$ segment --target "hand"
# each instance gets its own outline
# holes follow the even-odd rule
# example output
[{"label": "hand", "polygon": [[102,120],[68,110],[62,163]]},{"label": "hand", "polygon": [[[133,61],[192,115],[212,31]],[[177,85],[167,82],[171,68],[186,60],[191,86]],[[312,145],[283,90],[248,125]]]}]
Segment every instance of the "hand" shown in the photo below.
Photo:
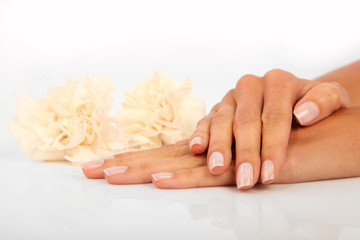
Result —
[{"label": "hand", "polygon": [[171,188],[185,188],[229,185],[234,183],[234,171],[230,169],[224,174],[220,176],[214,176],[208,172],[206,164],[206,154],[195,155],[190,152],[188,139],[175,144],[153,149],[134,152],[129,152],[116,155],[112,158],[103,160],[94,161],[83,164],[82,168],[84,173],[88,178],[95,179],[100,179],[105,177],[110,184],[134,184],[149,183],[153,180],[161,185],[161,180],[167,179],[171,177],[177,182],[170,182],[164,187]]},{"label": "hand", "polygon": [[[305,128],[295,128],[291,130],[285,163],[275,182],[280,183],[291,183],[360,176],[360,107],[343,109],[315,125]],[[158,188],[186,188],[231,185],[235,184],[235,174],[233,165],[222,175],[213,175],[208,171],[205,154],[197,156],[191,154],[185,140],[176,144],[154,149],[136,152],[132,152],[116,155],[112,159],[90,162],[83,165],[83,172],[89,178],[105,178],[110,184],[128,184],[153,182]]]},{"label": "hand", "polygon": [[199,122],[190,142],[191,151],[195,154],[202,154],[207,150],[207,159],[209,170],[214,175],[224,174],[229,167],[233,158],[232,149],[233,141],[235,137],[237,187],[243,189],[252,187],[257,182],[261,171],[261,182],[266,184],[278,181],[286,159],[286,154],[292,122],[293,108],[295,117],[299,124],[306,126],[312,125],[328,116],[333,112],[349,104],[349,97],[345,89],[335,82],[322,83],[301,79],[288,72],[280,70],[273,70],[260,77],[252,75],[245,75],[238,82],[235,89],[229,91],[220,103],[216,105],[208,115]]}]

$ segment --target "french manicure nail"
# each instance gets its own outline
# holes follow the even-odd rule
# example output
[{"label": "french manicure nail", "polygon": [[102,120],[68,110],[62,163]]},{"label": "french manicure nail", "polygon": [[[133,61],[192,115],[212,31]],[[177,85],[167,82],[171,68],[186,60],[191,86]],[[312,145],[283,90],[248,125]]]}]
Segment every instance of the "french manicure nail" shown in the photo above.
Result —
[{"label": "french manicure nail", "polygon": [[196,144],[201,145],[202,141],[200,137],[194,137],[190,142],[190,148],[192,148],[192,146]]},{"label": "french manicure nail", "polygon": [[238,169],[237,172],[237,178],[236,182],[237,184],[237,188],[239,189],[246,186],[251,186],[253,183],[253,168],[251,164],[249,163],[242,163]]},{"label": "french manicure nail", "polygon": [[83,164],[82,165],[81,167],[85,170],[93,169],[97,168],[102,167],[103,163],[104,163],[104,159],[100,159],[102,160],[98,160],[87,162]]},{"label": "french manicure nail", "polygon": [[112,167],[105,169],[104,170],[105,175],[108,176],[120,174],[124,173],[128,168],[127,166],[115,166],[117,167]]},{"label": "french manicure nail", "polygon": [[168,179],[172,178],[174,175],[174,173],[170,172],[160,172],[162,173],[158,173],[152,174],[152,177],[154,180],[155,181],[161,180]]},{"label": "french manicure nail", "polygon": [[315,118],[319,116],[320,112],[319,108],[318,107],[314,102],[310,101],[309,101],[302,104],[295,109],[294,110],[294,114],[299,121],[301,125],[307,124],[308,123],[315,119]]},{"label": "french manicure nail", "polygon": [[262,164],[261,174],[262,176],[262,183],[266,183],[267,181],[275,179],[274,178],[274,165],[273,161],[269,160],[265,160]]},{"label": "french manicure nail", "polygon": [[223,155],[219,152],[213,152],[210,157],[209,160],[209,164],[210,172],[212,172],[212,171],[215,167],[222,166],[220,167],[224,166],[224,159]]}]

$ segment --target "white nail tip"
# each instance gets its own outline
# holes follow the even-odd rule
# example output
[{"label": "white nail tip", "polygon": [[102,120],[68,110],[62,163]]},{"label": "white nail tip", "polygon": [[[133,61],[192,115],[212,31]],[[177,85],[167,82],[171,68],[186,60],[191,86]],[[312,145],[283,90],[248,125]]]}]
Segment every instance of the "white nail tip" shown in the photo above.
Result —
[{"label": "white nail tip", "polygon": [[105,175],[108,176],[120,174],[124,173],[129,168],[126,166],[115,166],[117,167],[112,167],[105,169],[104,170]]},{"label": "white nail tip", "polygon": [[251,164],[249,163],[242,163],[238,169],[237,174],[237,185],[238,189],[243,188],[241,187],[251,186],[253,183],[253,168]]},{"label": "white nail tip", "polygon": [[170,172],[162,172],[164,173],[160,173],[152,174],[152,179],[153,177],[154,181],[164,180],[165,179],[169,179],[173,177],[174,175],[174,173]]},{"label": "white nail tip", "polygon": [[213,152],[210,157],[209,160],[210,171],[211,171],[216,167],[220,166],[223,167],[224,165],[224,159],[223,155],[219,152]]},{"label": "white nail tip", "polygon": [[104,159],[99,159],[101,160],[90,161],[92,162],[87,162],[83,164],[82,163],[82,168],[84,168],[86,170],[98,168],[102,166],[104,162]]},{"label": "white nail tip", "polygon": [[295,116],[302,125],[305,124],[306,124],[312,121],[317,117],[319,116],[320,112],[319,108],[318,107],[314,102],[310,101],[309,101],[302,104],[294,110],[294,114]]},{"label": "white nail tip", "polygon": [[269,160],[265,160],[262,164],[262,171],[261,169],[262,175],[262,182],[267,182],[265,181],[273,180],[274,178],[274,171],[275,169],[273,161]]},{"label": "white nail tip", "polygon": [[201,145],[202,141],[200,137],[194,137],[190,142],[190,148],[194,145],[196,144]]}]

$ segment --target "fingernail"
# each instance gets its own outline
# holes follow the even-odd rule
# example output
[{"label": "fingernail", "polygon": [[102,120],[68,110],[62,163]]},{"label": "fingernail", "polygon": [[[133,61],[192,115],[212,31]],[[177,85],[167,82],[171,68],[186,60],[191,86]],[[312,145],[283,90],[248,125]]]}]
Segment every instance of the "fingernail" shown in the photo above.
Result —
[{"label": "fingernail", "polygon": [[246,186],[251,186],[253,182],[253,168],[251,164],[249,163],[242,163],[238,169],[237,172],[237,178],[236,182],[237,184],[237,188],[239,189]]},{"label": "fingernail", "polygon": [[85,170],[93,169],[97,168],[102,167],[103,163],[104,163],[104,159],[100,159],[102,160],[97,160],[89,162],[87,162],[81,165],[81,167]]},{"label": "fingernail", "polygon": [[163,173],[158,173],[152,174],[152,177],[154,181],[162,180],[167,179],[169,179],[173,177],[174,175],[174,173],[170,172],[161,172]]},{"label": "fingernail", "polygon": [[262,176],[262,183],[266,183],[267,181],[275,179],[274,178],[274,165],[273,161],[269,160],[265,160],[262,164],[261,174]]},{"label": "fingernail", "polygon": [[117,167],[112,167],[105,169],[104,170],[105,175],[108,176],[120,174],[124,173],[128,168],[127,166],[115,166]]},{"label": "fingernail", "polygon": [[212,172],[212,171],[215,167],[222,166],[220,167],[224,166],[224,159],[223,155],[219,152],[213,152],[210,157],[209,160],[209,164],[210,172]]},{"label": "fingernail", "polygon": [[306,124],[310,122],[320,115],[320,111],[318,107],[314,102],[310,101],[309,101],[302,104],[295,109],[294,110],[294,114],[299,121],[301,125]]},{"label": "fingernail", "polygon": [[196,144],[201,145],[202,141],[200,137],[194,137],[190,142],[190,148],[192,148],[192,146]]}]

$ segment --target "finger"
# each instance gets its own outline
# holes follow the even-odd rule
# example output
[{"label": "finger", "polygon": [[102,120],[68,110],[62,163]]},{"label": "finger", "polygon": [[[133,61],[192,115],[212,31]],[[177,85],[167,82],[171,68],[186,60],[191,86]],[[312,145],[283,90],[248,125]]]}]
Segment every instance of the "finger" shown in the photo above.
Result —
[{"label": "finger", "polygon": [[271,183],[275,181],[281,170],[286,158],[286,151],[289,139],[291,129],[292,117],[292,108],[297,96],[297,89],[301,89],[304,82],[300,81],[293,75],[287,72],[280,70],[274,70],[267,73],[264,77],[264,105],[262,115],[262,141],[261,158],[262,162],[261,173],[261,181],[265,184]]},{"label": "finger", "polygon": [[148,150],[138,151],[115,155],[114,157],[106,159],[89,162],[82,165],[82,170],[86,177],[93,179],[99,179],[104,178],[104,174],[103,169],[116,166],[125,166],[145,163],[160,159],[172,158],[185,155],[190,154],[188,143],[180,143],[178,144],[174,144],[168,145],[161,147]]},{"label": "finger", "polygon": [[205,155],[187,155],[175,158],[162,159],[155,161],[135,165],[125,166],[118,166],[104,169],[105,175],[106,180],[111,184],[134,184],[147,183],[151,182],[151,174],[159,172],[170,171],[170,172],[175,171],[194,168],[205,165],[206,163],[206,159]]},{"label": "finger", "polygon": [[209,142],[210,132],[210,127],[212,119],[212,117],[218,110],[220,104],[216,104],[212,109],[209,114],[199,121],[193,134],[189,143],[189,147],[192,153],[195,154],[199,154],[203,153],[207,150]]},{"label": "finger", "polygon": [[187,188],[208,187],[231,185],[235,185],[235,176],[233,168],[229,168],[224,174],[218,175],[214,175],[209,172],[207,166],[202,166],[200,167],[184,170],[173,172],[163,172],[157,173],[152,175],[152,181],[155,186],[159,188],[166,189],[183,189]]},{"label": "finger", "polygon": [[218,110],[212,117],[210,129],[210,136],[208,152],[208,165],[209,171],[213,174],[218,175],[224,173],[228,169],[230,164],[232,160],[232,152],[233,134],[232,129],[234,116],[236,109],[236,105],[234,101],[233,94],[233,89],[226,94],[221,102]]},{"label": "finger", "polygon": [[174,146],[176,147],[180,147],[188,145],[189,141],[188,139],[184,139],[179,141],[174,144],[171,144],[159,147],[144,150],[134,151],[130,151],[118,154],[116,154],[112,157],[116,158],[133,157],[141,155],[144,155],[156,153],[160,151],[164,152],[167,151],[173,151]]},{"label": "finger", "polygon": [[335,82],[329,82],[327,83],[322,83],[311,88],[299,102],[295,106],[294,111],[294,115],[298,123],[303,126],[308,126],[313,124],[325,118],[340,108],[348,106],[350,102],[349,95],[345,89],[339,84]]},{"label": "finger", "polygon": [[260,159],[261,119],[260,121],[261,116],[263,97],[263,88],[261,80],[259,77],[252,75],[245,75],[237,83],[235,94],[235,99],[237,106],[234,119],[233,128],[233,132],[235,140],[236,162],[236,184],[239,189],[243,189],[250,188],[256,184],[260,171]]}]

